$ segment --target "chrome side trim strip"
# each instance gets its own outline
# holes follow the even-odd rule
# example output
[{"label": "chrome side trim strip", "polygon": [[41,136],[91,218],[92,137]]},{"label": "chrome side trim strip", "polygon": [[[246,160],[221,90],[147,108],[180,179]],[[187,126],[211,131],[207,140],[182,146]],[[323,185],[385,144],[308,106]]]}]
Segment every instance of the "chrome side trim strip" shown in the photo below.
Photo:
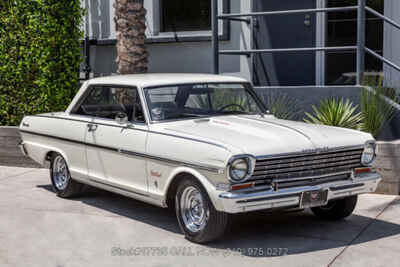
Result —
[{"label": "chrome side trim strip", "polygon": [[[149,133],[163,135],[178,138],[207,144],[222,148],[230,152],[230,151],[226,146],[216,143],[198,139],[172,134],[159,132],[155,131],[136,128],[129,128],[129,127],[107,124],[106,123],[92,122],[95,124],[119,128],[124,128],[122,129],[141,131]],[[74,121],[79,122],[89,123],[89,121],[76,119],[59,117],[55,116],[45,115],[30,115],[36,117],[50,118],[57,119]]]},{"label": "chrome side trim strip", "polygon": [[149,197],[149,195],[140,193],[135,191],[130,190],[125,188],[108,183],[103,182],[95,179],[89,178],[90,181],[96,183],[106,186],[114,188],[120,190],[125,191],[129,193],[131,193],[145,197]]},{"label": "chrome side trim strip", "polygon": [[101,149],[109,150],[114,152],[129,156],[141,157],[149,159],[168,163],[168,164],[184,166],[190,167],[215,173],[220,174],[224,172],[222,168],[220,168],[213,166],[209,166],[201,164],[190,162],[166,158],[145,153],[138,152],[125,150],[113,147],[103,146],[70,139],[55,136],[39,133],[24,130],[20,130],[21,133],[25,133],[35,135],[46,137],[63,141],[75,143],[88,146],[95,147]]},{"label": "chrome side trim strip", "polygon": [[139,153],[131,151],[120,149],[119,152],[130,156],[140,157],[144,157],[151,160],[162,161],[169,164],[175,165],[179,165],[183,166],[190,167],[216,173],[221,173],[222,169],[220,169],[216,167],[201,165],[195,163],[184,161],[177,160],[173,159],[169,159],[161,157],[148,154]]}]

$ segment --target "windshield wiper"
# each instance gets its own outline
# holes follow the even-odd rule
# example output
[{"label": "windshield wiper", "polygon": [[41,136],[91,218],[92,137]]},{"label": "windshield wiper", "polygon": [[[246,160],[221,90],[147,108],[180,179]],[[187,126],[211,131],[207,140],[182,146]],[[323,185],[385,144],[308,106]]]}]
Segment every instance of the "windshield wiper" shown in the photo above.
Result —
[{"label": "windshield wiper", "polygon": [[243,114],[250,114],[249,112],[241,111],[226,111],[224,112],[219,113],[217,114],[224,115],[228,115]]}]

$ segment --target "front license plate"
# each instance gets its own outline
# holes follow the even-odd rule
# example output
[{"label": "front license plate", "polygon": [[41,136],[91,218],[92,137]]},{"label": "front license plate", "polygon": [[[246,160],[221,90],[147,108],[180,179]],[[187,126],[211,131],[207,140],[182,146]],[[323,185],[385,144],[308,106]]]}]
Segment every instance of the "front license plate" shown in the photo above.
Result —
[{"label": "front license plate", "polygon": [[303,208],[319,206],[325,205],[327,203],[328,191],[329,190],[315,190],[313,191],[308,191],[303,193],[302,196],[301,205]]}]

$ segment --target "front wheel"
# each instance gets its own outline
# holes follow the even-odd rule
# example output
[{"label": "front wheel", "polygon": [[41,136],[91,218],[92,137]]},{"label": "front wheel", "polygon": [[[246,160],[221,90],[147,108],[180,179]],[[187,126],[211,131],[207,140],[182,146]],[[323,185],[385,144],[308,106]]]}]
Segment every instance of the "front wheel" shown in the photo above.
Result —
[{"label": "front wheel", "polygon": [[317,207],[311,208],[312,212],[319,217],[330,220],[340,220],[345,218],[351,215],[356,207],[358,197],[359,196],[356,195],[348,197],[342,199],[330,201],[326,206]]},{"label": "front wheel", "polygon": [[56,192],[58,197],[67,198],[76,196],[81,193],[84,185],[72,179],[65,159],[61,155],[57,153],[53,153],[51,160],[50,176],[54,191]]},{"label": "front wheel", "polygon": [[223,235],[228,226],[229,216],[227,213],[217,211],[210,200],[208,195],[204,188],[197,180],[188,177],[182,181],[178,187],[175,202],[175,207],[177,219],[180,227],[186,238],[191,241],[197,243],[206,243],[217,239]]}]

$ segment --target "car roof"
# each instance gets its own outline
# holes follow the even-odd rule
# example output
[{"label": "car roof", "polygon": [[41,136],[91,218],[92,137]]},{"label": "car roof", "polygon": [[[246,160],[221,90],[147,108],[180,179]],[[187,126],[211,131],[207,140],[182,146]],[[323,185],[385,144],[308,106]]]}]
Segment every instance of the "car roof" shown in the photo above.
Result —
[{"label": "car roof", "polygon": [[237,77],[220,75],[208,74],[199,74],[177,73],[152,73],[150,74],[135,74],[119,75],[102,77],[96,78],[89,80],[89,84],[105,84],[134,86],[145,87],[149,87],[163,85],[181,84],[196,83],[211,83],[218,82],[224,83],[235,82],[239,83],[248,82],[248,81],[242,78]]}]

